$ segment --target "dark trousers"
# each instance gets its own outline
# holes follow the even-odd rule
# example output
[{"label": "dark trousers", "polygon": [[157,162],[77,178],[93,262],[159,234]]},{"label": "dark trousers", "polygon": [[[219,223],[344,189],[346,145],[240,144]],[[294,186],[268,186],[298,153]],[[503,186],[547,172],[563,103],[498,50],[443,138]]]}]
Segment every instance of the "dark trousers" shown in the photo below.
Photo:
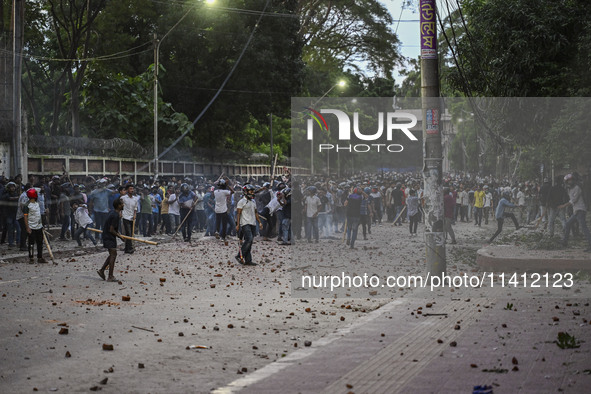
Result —
[{"label": "dark trousers", "polygon": [[[104,224],[107,218],[109,213],[107,212],[96,212],[95,210],[94,214],[95,218],[95,225],[97,229],[102,230],[104,229]],[[102,239],[102,233],[98,233],[97,237],[98,239]]]},{"label": "dark trousers", "polygon": [[27,245],[27,233],[24,218],[21,218],[17,220],[21,230],[20,242],[20,245],[19,245],[21,249],[26,249]]},{"label": "dark trousers", "polygon": [[[130,237],[131,237],[135,236],[132,234],[133,228],[133,221],[131,220],[122,219],[123,225],[124,234]],[[125,252],[129,252],[133,251],[133,245],[131,240],[126,239],[125,242]]]},{"label": "dark trousers", "polygon": [[184,221],[181,228],[182,233],[184,241],[185,240],[189,240],[190,242],[192,232],[191,225],[193,221],[194,211],[190,208],[181,208],[180,211],[180,216]]},{"label": "dark trousers", "polygon": [[480,226],[482,222],[483,214],[483,208],[475,207],[475,215],[474,220],[475,218],[475,224],[479,225]]},{"label": "dark trousers", "polygon": [[347,226],[346,233],[347,241],[350,245],[351,248],[354,248],[354,246],[357,236],[358,232],[358,228],[360,221],[360,217],[353,217],[349,216],[348,218],[347,216]]},{"label": "dark trousers", "polygon": [[571,229],[573,225],[577,222],[586,238],[589,247],[591,247],[591,234],[587,226],[586,221],[586,211],[578,210],[575,214],[570,217],[566,223],[564,230],[564,235],[563,242],[565,246],[568,243],[569,235]]},{"label": "dark trousers", "polygon": [[275,219],[270,213],[269,209],[265,207],[260,215],[264,218],[263,223],[264,225],[262,234],[263,236],[268,238],[272,236],[274,229],[275,223],[274,219]]},{"label": "dark trousers", "polygon": [[[227,212],[223,212],[225,213],[216,213],[216,232],[219,232],[221,238],[224,240],[227,234],[228,222],[228,216]],[[221,229],[220,231],[220,227],[221,225]]]},{"label": "dark trousers", "polygon": [[307,217],[306,220],[306,226],[305,231],[308,242],[311,242],[312,236],[318,242],[319,238],[318,215],[315,217]]},{"label": "dark trousers", "polygon": [[35,244],[37,249],[37,257],[38,259],[42,258],[43,236],[43,228],[35,230],[33,228],[28,236],[28,243],[29,257],[33,259],[33,244]]},{"label": "dark trousers", "polygon": [[85,236],[85,238],[90,239],[92,243],[93,243],[96,247],[97,243],[92,234],[92,232],[85,227],[78,227],[73,236],[73,239],[77,241],[78,245],[80,246],[82,245],[80,237],[83,233]]},{"label": "dark trousers", "polygon": [[197,224],[196,226],[199,231],[204,231],[206,227],[206,222],[207,218],[206,217],[205,210],[200,209],[195,211],[196,212],[197,220]]},{"label": "dark trousers", "polygon": [[497,230],[494,234],[489,241],[489,243],[492,243],[495,238],[501,233],[503,227],[504,219],[505,218],[511,218],[517,230],[519,227],[519,225],[517,220],[514,214],[512,213],[504,213],[503,218],[497,220],[498,229]]},{"label": "dark trousers", "polygon": [[302,221],[302,216],[301,212],[295,212],[294,216],[293,214],[291,225],[293,234],[296,239],[301,239]]},{"label": "dark trousers", "polygon": [[[367,231],[371,232],[371,223],[370,216],[368,215],[361,215],[360,218],[360,223],[362,227],[362,230],[364,238],[365,240],[367,233]],[[393,217],[392,221],[394,219]]]},{"label": "dark trousers", "polygon": [[[242,259],[243,259],[245,263],[252,263],[252,256],[251,252],[254,235],[256,230],[256,226],[252,225],[245,225],[241,227],[241,231],[243,239],[243,242],[241,248]],[[236,256],[240,258],[240,255]]]},{"label": "dark trousers", "polygon": [[416,214],[409,217],[409,228],[410,234],[415,234],[417,233],[418,223],[420,222],[421,218],[421,214],[422,213],[418,212]]},{"label": "dark trousers", "polygon": [[65,237],[67,231],[68,231],[70,224],[70,215],[63,215],[62,218],[62,223],[61,221],[62,226],[60,235],[60,239],[66,238]]}]

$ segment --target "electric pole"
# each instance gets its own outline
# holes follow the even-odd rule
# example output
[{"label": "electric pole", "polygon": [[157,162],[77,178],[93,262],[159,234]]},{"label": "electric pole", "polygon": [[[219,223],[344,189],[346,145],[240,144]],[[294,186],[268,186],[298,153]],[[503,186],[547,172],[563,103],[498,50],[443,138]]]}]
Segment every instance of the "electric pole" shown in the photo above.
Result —
[{"label": "electric pole", "polygon": [[22,59],[21,55],[23,43],[24,25],[24,0],[13,0],[12,28],[13,32],[13,53],[12,66],[13,70],[12,97],[12,107],[13,139],[12,143],[13,165],[12,174],[15,176],[20,173],[26,181],[27,178],[25,161],[27,152],[23,152],[22,120],[21,107],[21,87]]},{"label": "electric pole", "polygon": [[154,156],[154,184],[158,178],[159,174],[158,151],[158,80],[159,58],[159,48],[160,42],[157,38],[157,36],[154,32],[153,46],[154,44],[154,61],[153,94],[153,109],[154,117],[153,122]]},{"label": "electric pole", "polygon": [[424,164],[423,162],[424,194],[426,202],[425,235],[427,272],[432,276],[441,276],[446,270],[445,236],[444,229],[444,210],[442,186],[442,150],[440,124],[440,100],[438,68],[437,35],[436,20],[437,16],[435,0],[420,0],[421,68],[421,87],[423,146]]}]

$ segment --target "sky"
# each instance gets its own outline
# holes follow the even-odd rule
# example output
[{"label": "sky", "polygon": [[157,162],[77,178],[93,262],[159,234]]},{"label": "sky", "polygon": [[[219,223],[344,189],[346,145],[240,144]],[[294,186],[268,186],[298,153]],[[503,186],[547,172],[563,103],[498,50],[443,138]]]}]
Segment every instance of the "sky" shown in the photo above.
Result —
[{"label": "sky", "polygon": [[[404,0],[379,0],[389,11],[394,21],[392,28],[397,34],[401,43],[400,49],[402,56],[409,58],[417,58],[420,52],[419,21],[418,23],[419,16],[418,12],[414,12],[408,8],[402,9],[402,4]],[[395,81],[399,86],[402,82],[403,78],[399,73],[400,69],[396,69],[394,75]]]},{"label": "sky", "polygon": [[[401,43],[400,48],[401,54],[407,58],[418,58],[420,51],[419,19],[418,4],[415,11],[407,7],[402,9],[403,0],[379,0],[389,11],[394,21],[392,28],[397,34]],[[436,0],[439,12],[444,19],[447,13],[442,0]],[[400,68],[394,71],[394,77],[397,84],[400,85],[404,78],[399,74]],[[454,0],[449,3],[453,6]]]}]

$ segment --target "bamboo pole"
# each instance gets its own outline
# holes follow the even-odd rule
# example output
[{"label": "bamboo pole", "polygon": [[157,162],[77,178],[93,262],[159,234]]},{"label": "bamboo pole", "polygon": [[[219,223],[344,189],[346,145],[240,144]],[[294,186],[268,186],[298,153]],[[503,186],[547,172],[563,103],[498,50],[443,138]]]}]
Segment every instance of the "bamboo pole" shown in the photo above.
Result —
[{"label": "bamboo pole", "polygon": [[402,214],[403,214],[407,207],[406,208],[406,204],[401,211],[395,219],[393,223],[394,223],[395,226],[395,224]]},{"label": "bamboo pole", "polygon": [[198,201],[198,199],[196,199],[193,203],[190,210],[189,210],[185,216],[185,217],[172,236],[171,239],[174,239],[179,230],[180,230],[190,214],[197,203]]},{"label": "bamboo pole", "polygon": [[46,246],[48,250],[49,255],[52,261],[54,261],[54,256],[51,249],[50,245],[45,234],[45,232],[43,232],[43,239]]}]

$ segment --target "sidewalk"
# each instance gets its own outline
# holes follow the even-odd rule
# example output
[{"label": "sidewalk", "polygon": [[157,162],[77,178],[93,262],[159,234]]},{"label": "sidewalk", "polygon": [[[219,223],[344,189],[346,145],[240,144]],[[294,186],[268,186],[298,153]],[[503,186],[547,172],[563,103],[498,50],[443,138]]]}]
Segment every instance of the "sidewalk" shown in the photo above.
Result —
[{"label": "sidewalk", "polygon": [[[442,291],[437,295],[431,293],[431,299],[417,297],[396,300],[374,312],[365,319],[314,344],[214,392],[269,393],[278,392],[305,393],[471,393],[474,385],[492,385],[495,393],[546,393],[555,392],[586,393],[591,385],[591,360],[588,347],[591,342],[591,309],[588,301],[589,285],[585,284],[578,292],[572,290],[547,296],[542,293],[515,299],[511,290],[498,288],[466,291],[461,294]],[[567,332],[580,342],[580,348],[563,350],[554,343],[559,332]],[[513,304],[513,310],[506,310],[507,303]],[[422,314],[416,314],[420,306]]]},{"label": "sidewalk", "polygon": [[542,270],[557,271],[564,270],[573,272],[580,271],[591,272],[591,253],[584,252],[582,248],[573,248],[558,250],[534,250],[512,245],[490,245],[478,250],[477,263],[482,270],[489,271],[501,271],[518,270],[522,272],[529,270]]},{"label": "sidewalk", "polygon": [[[496,244],[481,247],[477,254],[478,270],[474,269],[470,274],[479,275],[486,271],[507,272],[506,283],[514,272],[540,273],[561,271],[573,274],[573,287],[565,287],[561,281],[556,288],[551,273],[548,287],[543,279],[538,287],[531,287],[532,278],[528,276],[528,286],[504,287],[497,281],[477,289],[456,288],[440,289],[433,292],[416,290],[403,298],[396,299],[362,319],[303,349],[218,389],[215,393],[274,393],[279,391],[291,393],[472,393],[474,386],[491,385],[494,393],[587,393],[591,384],[591,308],[589,304],[591,289],[588,273],[580,272],[591,267],[591,257],[579,248],[564,250],[530,250],[521,242],[510,245]],[[455,257],[461,258],[462,252],[454,252],[458,247],[475,251],[490,235],[492,225],[475,229],[471,223],[458,225],[456,236],[460,231],[459,245],[449,248],[448,269],[458,264]],[[577,348],[561,349],[557,344],[560,331],[574,337]],[[522,237],[528,229],[521,233],[503,232],[511,236]]]}]

